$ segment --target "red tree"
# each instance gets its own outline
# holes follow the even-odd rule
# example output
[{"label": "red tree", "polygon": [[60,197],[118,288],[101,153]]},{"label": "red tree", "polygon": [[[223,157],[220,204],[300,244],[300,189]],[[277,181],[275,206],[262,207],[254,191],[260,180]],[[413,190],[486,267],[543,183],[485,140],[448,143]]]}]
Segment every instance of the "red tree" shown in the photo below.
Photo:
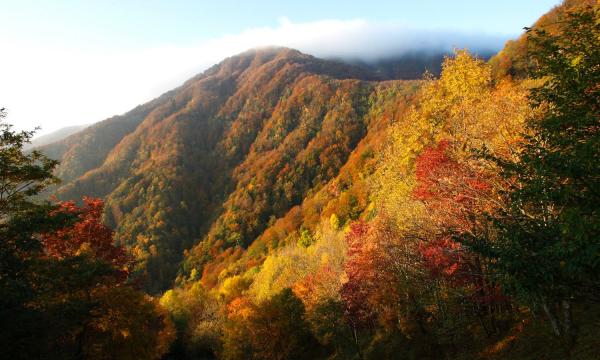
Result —
[{"label": "red tree", "polygon": [[48,255],[58,258],[64,258],[86,254],[111,264],[116,268],[124,270],[130,259],[123,248],[114,244],[114,232],[101,221],[104,204],[102,200],[84,197],[82,207],[78,207],[73,201],[61,202],[58,209],[54,211],[53,216],[74,216],[75,220],[70,225],[51,233],[42,234],[42,241]]},{"label": "red tree", "polygon": [[343,285],[341,291],[341,296],[345,306],[345,312],[348,319],[351,323],[353,327],[362,327],[369,323],[373,318],[374,314],[372,309],[368,302],[371,288],[376,284],[376,274],[372,256],[369,256],[369,244],[367,241],[366,236],[369,230],[369,226],[361,221],[350,224],[350,230],[346,236],[347,246],[348,244],[347,260],[345,266],[345,272],[347,276],[347,280]]},{"label": "red tree", "polygon": [[425,204],[427,212],[435,227],[429,237],[423,240],[419,248],[422,258],[432,276],[444,279],[454,286],[461,286],[470,289],[472,300],[481,303],[501,302],[506,301],[497,285],[485,278],[485,266],[480,259],[455,239],[480,236],[485,230],[486,222],[484,212],[492,211],[495,204],[490,177],[466,161],[461,163],[452,157],[452,144],[444,139],[438,145],[424,150],[416,159],[416,175],[417,183],[413,196]]},{"label": "red tree", "polygon": [[490,199],[491,187],[487,178],[483,173],[474,169],[465,163],[461,163],[451,157],[450,141],[443,140],[436,146],[425,149],[416,159],[416,175],[417,185],[413,193],[415,198],[424,202],[436,223],[454,232],[472,232],[477,228],[480,213],[489,205],[488,200]]}]

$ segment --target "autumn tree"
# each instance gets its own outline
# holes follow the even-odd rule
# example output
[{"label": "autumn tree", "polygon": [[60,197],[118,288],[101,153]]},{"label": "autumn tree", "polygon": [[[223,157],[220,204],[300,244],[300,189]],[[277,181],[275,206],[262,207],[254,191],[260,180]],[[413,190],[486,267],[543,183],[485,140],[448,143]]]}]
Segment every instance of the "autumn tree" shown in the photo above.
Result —
[{"label": "autumn tree", "polygon": [[[497,195],[503,181],[489,162],[478,158],[476,149],[484,147],[501,158],[511,158],[522,135],[523,124],[530,111],[525,87],[508,79],[498,82],[492,80],[490,66],[462,49],[444,60],[442,75],[438,78],[426,77],[410,111],[391,126],[387,152],[378,175],[381,185],[377,195],[383,206],[377,209],[376,219],[389,218],[389,224],[383,221],[375,227],[381,234],[379,244],[384,250],[375,262],[378,274],[392,273],[390,280],[377,282],[374,294],[388,282],[394,286],[385,292],[393,307],[380,300],[372,302],[380,312],[387,307],[388,318],[395,321],[400,334],[395,339],[405,336],[415,357],[426,357],[452,350],[453,346],[480,333],[499,333],[510,320],[510,304],[498,285],[498,280],[489,277],[485,258],[472,252],[465,239],[484,234],[491,225],[485,214],[503,206]],[[389,328],[385,334],[391,334],[395,329]]]},{"label": "autumn tree", "polygon": [[222,345],[221,332],[223,324],[223,315],[216,298],[210,293],[198,282],[186,288],[172,289],[164,293],[159,303],[167,309],[176,327],[177,333],[177,338],[171,350],[170,354],[175,357],[186,357],[190,358],[205,357],[211,357],[221,352]]},{"label": "autumn tree", "polygon": [[61,320],[55,319],[51,326],[59,333],[70,335],[50,341],[53,351],[89,358],[156,358],[167,351],[175,333],[166,312],[162,311],[156,301],[135,288],[129,282],[130,259],[123,248],[114,244],[113,231],[102,223],[103,202],[98,199],[84,198],[82,208],[72,202],[59,203],[59,207],[50,213],[51,217],[71,219],[65,226],[40,235],[49,264],[48,270],[59,275],[60,282],[51,282],[46,286],[47,298],[39,304],[48,308],[50,314],[65,317]]},{"label": "autumn tree", "polygon": [[295,295],[291,289],[287,288],[271,297],[256,304],[252,303],[248,298],[239,298],[231,302],[228,307],[228,320],[224,328],[223,357],[227,359],[311,359],[318,353],[319,349],[318,343],[312,334],[305,316],[305,309],[301,300]]},{"label": "autumn tree", "polygon": [[423,264],[432,277],[447,283],[450,288],[454,288],[455,296],[460,294],[462,303],[474,309],[475,314],[480,318],[486,332],[494,332],[498,331],[496,319],[508,305],[508,298],[504,296],[498,283],[489,274],[487,260],[471,250],[468,245],[472,239],[484,236],[490,231],[491,224],[486,215],[503,209],[493,185],[497,184],[495,175],[481,171],[470,162],[460,162],[453,157],[451,144],[448,140],[440,142],[437,146],[425,149],[417,158],[416,165],[417,185],[414,190],[414,197],[424,203],[433,227],[421,237],[419,248],[423,260]]},{"label": "autumn tree", "polygon": [[126,271],[132,260],[126,253],[124,248],[114,245],[114,231],[102,223],[102,217],[104,205],[103,200],[83,197],[83,207],[78,207],[74,201],[61,202],[58,208],[51,214],[55,216],[68,215],[75,219],[74,223],[52,232],[42,234],[42,242],[48,255],[61,259],[86,254],[110,264],[120,270]]},{"label": "autumn tree", "polygon": [[251,335],[256,357],[262,359],[271,359],[312,358],[318,348],[316,341],[310,331],[305,318],[305,310],[301,300],[296,297],[292,290],[287,288],[259,305],[256,315],[253,320]]},{"label": "autumn tree", "polygon": [[[341,291],[342,299],[345,305],[345,313],[356,336],[356,332],[360,329],[370,325],[375,315],[372,308],[368,302],[368,298],[373,287],[377,286],[375,269],[373,263],[375,260],[368,251],[372,249],[373,244],[369,244],[366,240],[369,229],[369,225],[363,222],[356,222],[351,224],[349,232],[346,237],[348,244],[347,260],[345,266],[345,272],[348,279],[343,285]],[[355,340],[358,347],[358,339]]]},{"label": "autumn tree", "polygon": [[348,247],[347,258],[344,268],[346,279],[340,290],[341,299],[344,307],[344,315],[352,334],[355,349],[360,357],[362,357],[363,348],[370,338],[367,334],[377,329],[382,329],[386,331],[393,330],[398,322],[398,287],[397,276],[392,257],[397,254],[388,251],[395,245],[395,239],[382,218],[370,223],[359,221],[352,223],[346,236]]}]

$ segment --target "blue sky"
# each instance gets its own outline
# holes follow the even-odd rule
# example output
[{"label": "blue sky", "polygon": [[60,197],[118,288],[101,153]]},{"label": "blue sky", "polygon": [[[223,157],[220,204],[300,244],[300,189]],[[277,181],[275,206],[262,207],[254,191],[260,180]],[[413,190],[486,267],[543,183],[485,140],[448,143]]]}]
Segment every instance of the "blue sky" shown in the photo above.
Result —
[{"label": "blue sky", "polygon": [[320,56],[377,57],[392,52],[407,51],[419,46],[439,47],[500,48],[505,40],[518,36],[524,26],[530,25],[541,15],[557,4],[558,0],[527,0],[479,1],[471,0],[437,1],[431,0],[361,1],[321,0],[285,1],[265,0],[261,1],[105,0],[47,0],[1,0],[0,5],[0,40],[3,44],[3,54],[0,59],[0,105],[9,108],[9,120],[21,128],[42,125],[42,134],[68,125],[94,122],[129,109],[160,94],[221,59],[250,47],[271,44],[289,46]]},{"label": "blue sky", "polygon": [[106,0],[102,1],[68,0],[36,1],[28,0],[8,0],[1,5],[0,26],[1,32],[28,41],[65,45],[113,47],[136,47],[170,45],[187,45],[228,34],[234,34],[249,28],[277,25],[277,18],[284,16],[295,22],[307,22],[325,19],[362,19],[375,22],[398,22],[410,27],[427,28],[443,28],[482,31],[489,33],[513,35],[519,33],[523,27],[529,25],[542,14],[558,3],[558,0],[511,0],[495,1],[473,0],[414,0],[362,1],[324,0],[278,1],[274,0],[248,1],[215,0],[211,1],[176,0]]}]

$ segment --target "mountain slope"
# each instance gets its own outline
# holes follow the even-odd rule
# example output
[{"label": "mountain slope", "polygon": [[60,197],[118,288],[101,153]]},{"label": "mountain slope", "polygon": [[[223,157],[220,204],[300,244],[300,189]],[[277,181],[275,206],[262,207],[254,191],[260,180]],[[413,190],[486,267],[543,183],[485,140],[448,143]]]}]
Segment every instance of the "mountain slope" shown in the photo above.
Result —
[{"label": "mountain slope", "polygon": [[59,141],[42,146],[38,149],[52,158],[62,160],[57,170],[57,176],[65,183],[80,177],[88,171],[101,165],[109,153],[127,134],[131,133],[150,112],[169,98],[170,92],[146,104],[139,106],[123,115],[115,116],[90,126],[83,130]]},{"label": "mountain slope", "polygon": [[31,142],[24,147],[25,150],[50,144],[61,141],[62,140],[86,128],[89,125],[76,125],[62,128],[51,133],[34,138]]},{"label": "mountain slope", "polygon": [[71,137],[43,149],[50,155],[63,161],[57,173],[66,181],[56,192],[60,199],[77,199],[84,195],[106,198],[106,221],[116,229],[118,241],[130,247],[139,262],[138,271],[146,276],[146,286],[152,291],[161,291],[170,284],[179,268],[183,252],[199,242],[201,248],[212,249],[196,262],[200,268],[216,254],[229,248],[246,248],[271,223],[336,176],[350,154],[367,132],[368,123],[366,119],[374,80],[381,77],[362,67],[318,59],[291,49],[271,48],[250,51],[228,59],[190,80],[180,87],[122,116],[109,119]]},{"label": "mountain slope", "polygon": [[[231,57],[155,100],[46,148],[64,160],[59,172],[68,179],[55,193],[64,200],[94,195],[106,199],[104,220],[116,229],[116,240],[130,249],[148,292],[161,295],[160,304],[168,310],[177,328],[178,340],[171,349],[172,358],[407,358],[528,358],[537,353],[549,358],[591,358],[596,340],[582,335],[575,341],[575,327],[593,335],[597,322],[597,306],[581,302],[568,291],[556,294],[554,282],[568,289],[577,288],[582,276],[563,278],[565,269],[580,261],[573,256],[535,257],[547,250],[525,245],[539,236],[543,248],[554,231],[539,230],[548,214],[544,195],[539,220],[528,229],[501,228],[513,200],[507,196],[514,180],[499,174],[500,163],[513,163],[523,148],[523,137],[539,109],[532,109],[529,95],[533,79],[522,78],[529,67],[526,41],[515,49],[511,43],[488,64],[462,50],[444,61],[440,79],[390,80],[413,72],[422,63],[436,64],[436,58],[406,58],[404,63],[348,64],[317,59],[290,49],[274,48],[255,50]],[[552,24],[567,8],[588,2],[568,0],[537,23]],[[553,336],[543,322],[539,307],[562,323]],[[506,242],[505,230],[526,233],[521,242]],[[535,195],[531,208],[535,218],[539,201]],[[472,149],[484,149],[488,157],[476,156]],[[495,266],[509,259],[508,270]]]}]

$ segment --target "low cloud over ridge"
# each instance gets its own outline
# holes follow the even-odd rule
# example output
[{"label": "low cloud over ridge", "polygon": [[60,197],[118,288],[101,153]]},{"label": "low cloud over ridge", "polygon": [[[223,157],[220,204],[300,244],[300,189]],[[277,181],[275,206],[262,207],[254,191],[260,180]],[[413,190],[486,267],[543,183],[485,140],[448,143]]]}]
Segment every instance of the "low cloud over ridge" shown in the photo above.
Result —
[{"label": "low cloud over ridge", "polygon": [[248,30],[229,39],[226,37],[222,39],[249,43],[255,42],[256,46],[278,45],[290,47],[320,57],[330,57],[366,61],[374,61],[384,58],[399,56],[412,52],[430,51],[435,52],[444,51],[448,52],[455,48],[468,48],[474,51],[498,51],[508,38],[504,36],[449,30],[441,30],[411,29],[401,25],[372,23],[364,20],[325,20],[307,23],[294,23],[286,18],[280,18],[278,27]]},{"label": "low cloud over ridge", "polygon": [[99,121],[112,115],[122,113],[180,84],[188,78],[227,57],[255,47],[272,46],[287,46],[318,57],[343,59],[369,62],[415,52],[448,52],[455,48],[466,48],[479,53],[499,50],[509,36],[439,29],[435,30],[411,29],[398,24],[386,23],[374,23],[359,19],[351,20],[325,20],[300,23],[281,17],[277,26],[250,29],[237,34],[224,36],[189,47],[156,48],[141,51],[88,53],[73,49],[64,50],[32,48],[28,49],[21,44],[9,45],[4,48],[6,57],[2,60],[9,63],[0,68],[0,75],[3,85],[0,91],[1,106],[7,107],[10,112],[9,120],[19,128],[28,129],[40,125],[44,134],[65,126]]}]

